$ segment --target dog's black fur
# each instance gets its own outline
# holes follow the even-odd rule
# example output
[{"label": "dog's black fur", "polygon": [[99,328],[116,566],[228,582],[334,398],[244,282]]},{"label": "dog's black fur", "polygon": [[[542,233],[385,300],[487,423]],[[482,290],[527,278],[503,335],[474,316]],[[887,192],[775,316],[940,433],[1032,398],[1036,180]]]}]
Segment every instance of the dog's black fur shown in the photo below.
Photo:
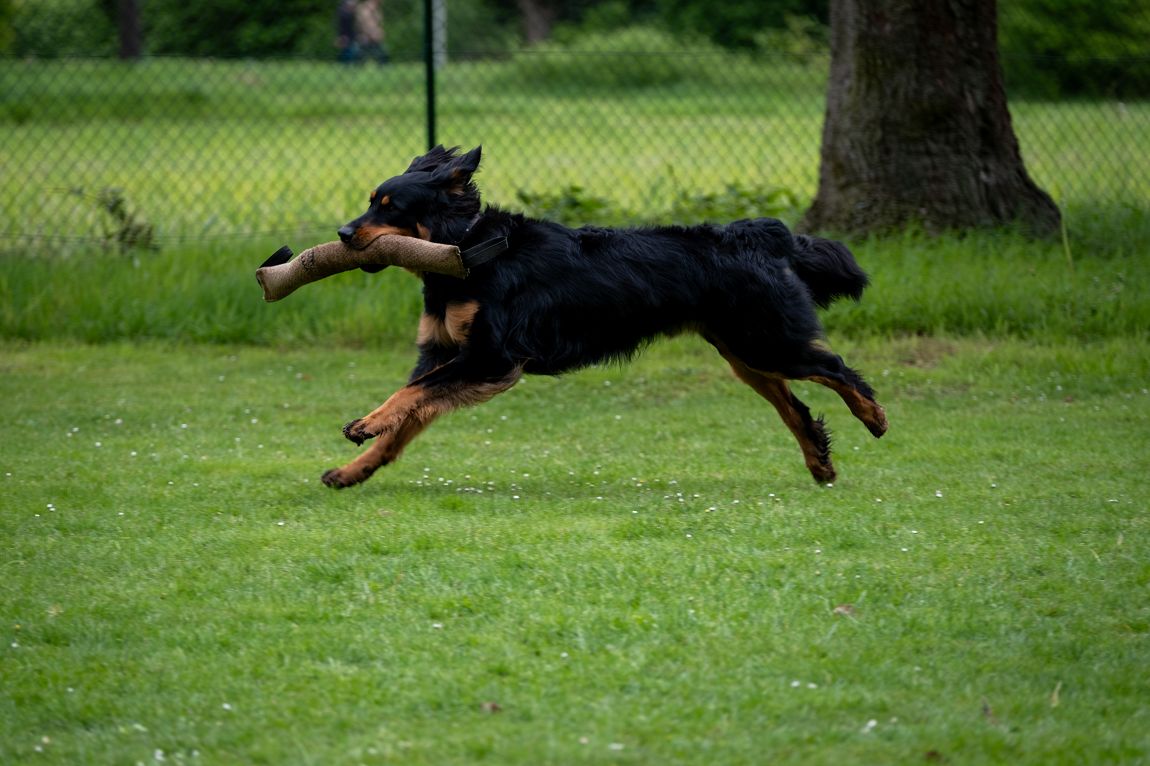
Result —
[{"label": "dog's black fur", "polygon": [[792,235],[780,221],[764,218],[719,225],[669,226],[627,229],[571,228],[492,207],[483,208],[473,178],[480,162],[480,147],[464,154],[438,147],[413,161],[405,173],[385,181],[372,194],[368,211],[338,230],[345,244],[362,248],[382,234],[402,234],[466,247],[505,236],[508,250],[462,279],[422,272],[425,306],[419,333],[419,358],[408,384],[372,413],[345,426],[344,434],[355,443],[378,439],[358,460],[324,474],[324,484],[339,488],[365,481],[377,468],[397,458],[405,445],[439,414],[461,406],[479,403],[512,386],[522,373],[554,375],[604,361],[627,358],[655,337],[693,330],[714,345],[741,379],[774,405],[801,446],[808,469],[818,482],[835,478],[826,429],[790,391],[787,379],[812,380],[834,389],[876,438],[887,430],[885,413],[862,378],[827,349],[815,310],[841,297],[859,298],[868,280],[844,245],[825,239]]}]

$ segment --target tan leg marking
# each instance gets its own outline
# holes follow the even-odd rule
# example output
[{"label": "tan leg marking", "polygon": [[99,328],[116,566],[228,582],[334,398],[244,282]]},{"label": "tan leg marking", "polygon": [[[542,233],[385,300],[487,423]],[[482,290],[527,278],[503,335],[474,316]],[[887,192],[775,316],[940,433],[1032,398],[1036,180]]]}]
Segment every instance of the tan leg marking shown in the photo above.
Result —
[{"label": "tan leg marking", "polygon": [[348,424],[344,430],[346,437],[360,444],[368,438],[378,437],[376,441],[356,459],[341,468],[331,469],[323,475],[322,481],[329,486],[341,488],[365,481],[379,468],[396,460],[408,444],[440,415],[460,407],[479,404],[512,387],[522,374],[521,368],[516,368],[503,379],[495,381],[450,383],[427,388],[417,383],[407,386],[395,393],[382,405],[366,417]]},{"label": "tan leg marking", "polygon": [[[796,408],[794,399],[786,380],[756,371],[744,364],[741,360],[722,352],[738,378],[748,385],[773,405],[784,423],[799,444],[807,468],[816,481],[825,482],[833,481],[836,475],[829,449],[829,442],[820,420],[810,419],[809,412],[806,417]],[[816,433],[812,434],[810,429],[814,429]]]},{"label": "tan leg marking", "polygon": [[888,422],[882,406],[860,394],[856,389],[842,382],[820,376],[811,376],[808,380],[830,388],[840,396],[855,417],[863,423],[874,436],[878,437],[884,434],[888,428]]}]

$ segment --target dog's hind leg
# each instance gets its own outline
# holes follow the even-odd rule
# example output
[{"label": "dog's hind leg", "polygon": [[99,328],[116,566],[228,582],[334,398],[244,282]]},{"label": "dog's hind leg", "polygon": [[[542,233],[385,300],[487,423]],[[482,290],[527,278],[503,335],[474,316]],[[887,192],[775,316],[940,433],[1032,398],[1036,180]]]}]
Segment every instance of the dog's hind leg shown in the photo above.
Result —
[{"label": "dog's hind leg", "polygon": [[846,365],[839,356],[817,345],[812,345],[803,362],[782,371],[786,378],[806,380],[828,387],[839,395],[855,417],[861,421],[876,438],[881,437],[888,429],[888,423],[884,408],[875,400],[873,391],[858,373]]},{"label": "dog's hind leg", "polygon": [[332,488],[342,488],[363,482],[381,467],[395,461],[408,444],[440,415],[457,408],[481,403],[512,387],[521,375],[521,367],[515,367],[500,377],[468,377],[462,365],[454,362],[446,364],[411,382],[369,415],[348,424],[344,430],[349,439],[358,443],[370,438],[376,438],[375,442],[356,459],[344,466],[326,471],[322,477],[323,483]]},{"label": "dog's hind leg", "polygon": [[889,427],[884,408],[875,401],[873,390],[858,373],[846,365],[841,357],[829,350],[824,341],[818,338],[771,344],[745,334],[729,333],[724,335],[722,344],[712,343],[725,355],[732,354],[752,370],[772,376],[789,380],[806,380],[824,385],[837,393],[857,419],[861,421],[876,438],[882,436]]},{"label": "dog's hind leg", "polygon": [[833,481],[836,475],[831,456],[830,439],[822,418],[812,418],[808,407],[791,392],[786,380],[756,370],[750,367],[722,344],[712,339],[711,341],[730,365],[735,375],[773,405],[799,444],[805,463],[813,478],[820,483]]}]

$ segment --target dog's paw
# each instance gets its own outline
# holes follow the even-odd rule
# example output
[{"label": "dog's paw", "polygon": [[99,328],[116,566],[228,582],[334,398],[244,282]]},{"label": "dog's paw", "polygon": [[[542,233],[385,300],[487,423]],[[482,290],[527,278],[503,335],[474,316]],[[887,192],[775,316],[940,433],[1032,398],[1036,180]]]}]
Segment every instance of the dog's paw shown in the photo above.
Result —
[{"label": "dog's paw", "polygon": [[354,461],[346,466],[330,469],[321,476],[321,482],[330,488],[341,489],[353,486],[367,481],[374,473],[378,466],[364,465],[358,461]]},{"label": "dog's paw", "polygon": [[836,477],[836,472],[831,462],[828,460],[825,462],[812,464],[808,464],[808,468],[815,482],[820,484],[833,483]]},{"label": "dog's paw", "polygon": [[361,445],[366,441],[378,435],[369,431],[365,419],[360,418],[352,421],[346,424],[343,428],[343,435],[350,441],[357,445]]},{"label": "dog's paw", "polygon": [[332,468],[322,474],[321,479],[323,484],[332,488],[341,489],[351,485],[344,481],[341,470],[337,468]]},{"label": "dog's paw", "polygon": [[880,438],[885,434],[889,427],[884,408],[880,406],[876,405],[876,412],[872,421],[866,422],[866,425],[871,434],[876,438]]},{"label": "dog's paw", "polygon": [[336,489],[340,489],[352,486],[363,480],[354,480],[349,478],[341,468],[334,468],[325,472],[321,478],[322,483],[327,486]]}]

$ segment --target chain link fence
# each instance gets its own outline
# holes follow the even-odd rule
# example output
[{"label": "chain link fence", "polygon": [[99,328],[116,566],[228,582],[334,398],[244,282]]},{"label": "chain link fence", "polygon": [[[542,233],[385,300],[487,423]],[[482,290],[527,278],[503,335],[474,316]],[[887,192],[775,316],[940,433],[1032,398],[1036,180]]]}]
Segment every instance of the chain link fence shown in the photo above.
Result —
[{"label": "chain link fence", "polygon": [[[65,253],[98,245],[126,249],[251,238],[329,239],[337,226],[363,209],[372,188],[428,146],[428,71],[416,44],[394,45],[388,63],[299,60],[53,58],[0,58],[0,249]],[[469,48],[467,30],[447,21],[447,45],[436,51],[434,140],[448,145],[485,146],[481,186],[488,201],[574,222],[616,223],[764,214],[796,217],[815,193],[828,56],[822,48],[780,45],[775,52],[737,53],[707,45],[688,47],[654,28],[632,27],[560,44],[513,48],[501,54]],[[1114,100],[1013,100],[1010,106],[1028,170],[1071,217],[1150,208],[1150,103]],[[396,15],[416,17],[423,4],[408,0]],[[1147,92],[1146,83],[1113,91]],[[1125,77],[1120,56],[1113,76]]]}]

